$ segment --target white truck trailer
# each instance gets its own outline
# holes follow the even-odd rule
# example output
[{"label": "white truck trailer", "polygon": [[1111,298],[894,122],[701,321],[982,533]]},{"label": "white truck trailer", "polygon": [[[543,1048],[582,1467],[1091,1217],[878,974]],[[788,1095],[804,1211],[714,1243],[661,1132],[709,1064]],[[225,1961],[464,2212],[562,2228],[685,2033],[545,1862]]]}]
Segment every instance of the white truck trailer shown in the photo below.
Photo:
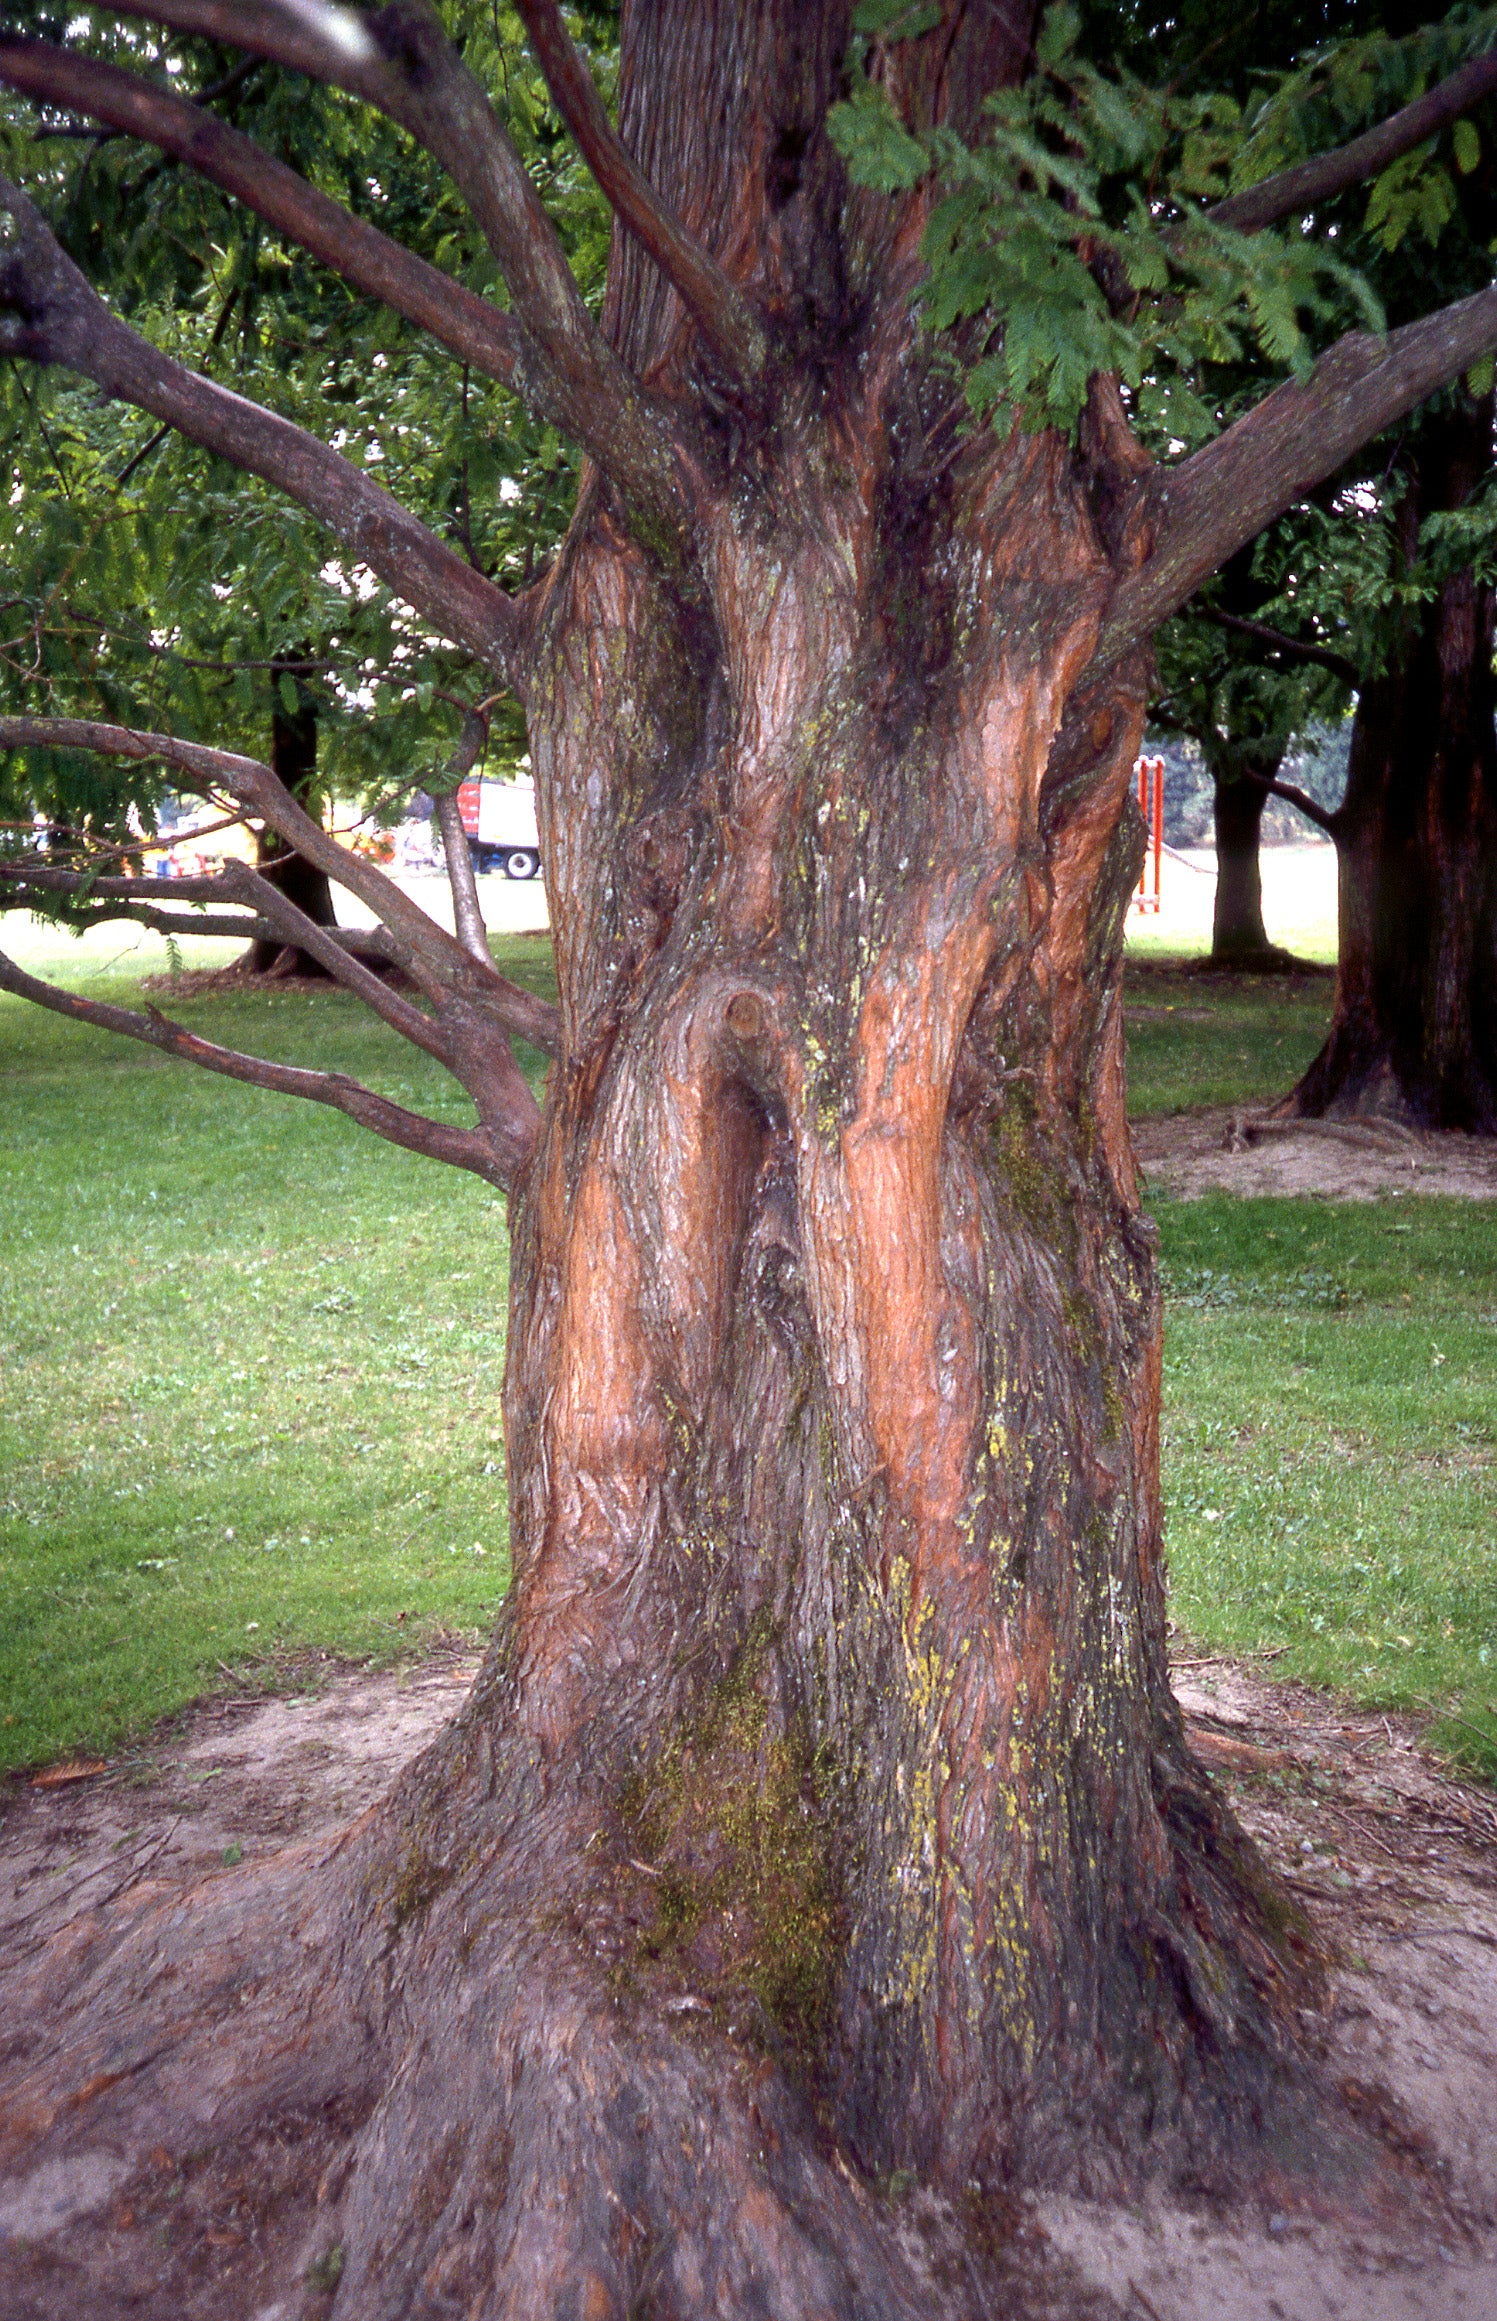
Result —
[{"label": "white truck trailer", "polygon": [[533,781],[524,774],[511,781],[486,778],[465,780],[458,788],[459,811],[477,872],[499,871],[511,879],[537,878],[541,867]]}]

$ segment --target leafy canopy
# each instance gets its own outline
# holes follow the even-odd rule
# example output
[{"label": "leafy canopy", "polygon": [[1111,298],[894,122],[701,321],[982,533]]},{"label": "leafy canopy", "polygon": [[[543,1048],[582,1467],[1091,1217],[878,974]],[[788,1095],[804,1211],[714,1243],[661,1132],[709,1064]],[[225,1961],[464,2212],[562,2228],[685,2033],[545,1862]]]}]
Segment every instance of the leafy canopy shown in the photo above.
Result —
[{"label": "leafy canopy", "polygon": [[[266,755],[272,709],[316,711],[322,792],[390,809],[443,765],[475,693],[471,668],[369,575],[335,553],[322,526],[273,490],[61,371],[0,360],[0,708],[37,714],[93,716]],[[340,281],[190,169],[122,137],[93,133],[0,92],[0,165],[27,186],[94,285],[164,352],[301,424],[380,477],[399,499],[489,575],[521,585],[560,540],[575,492],[576,454],[511,393],[464,368],[417,329]],[[506,305],[503,284],[459,197],[433,162],[381,116],[264,62],[97,12],[42,9],[27,29],[196,97],[319,187],[473,289]],[[464,0],[446,13],[537,180],[588,298],[601,299],[609,232],[608,210],[555,114],[513,9]],[[131,811],[149,827],[165,787],[149,770],[47,749],[11,753],[0,775],[0,821],[50,820],[121,839]],[[490,760],[511,765],[525,746],[517,707],[494,703]],[[571,18],[606,86],[615,66],[606,12]]]},{"label": "leafy canopy", "polygon": [[1211,216],[1211,205],[1310,154],[1333,146],[1412,98],[1497,40],[1497,9],[1465,7],[1399,41],[1380,31],[1318,50],[1250,96],[1152,83],[1124,67],[1101,68],[1083,50],[1081,17],[1066,0],[1047,11],[1027,80],[986,100],[980,133],[968,143],[946,128],[914,129],[901,118],[886,87],[889,50],[933,21],[924,0],[866,0],[856,13],[849,96],[833,111],[829,128],[857,182],[890,194],[931,179],[936,195],[925,238],[924,314],[933,332],[953,334],[974,414],[1001,423],[1074,428],[1095,371],[1119,375],[1144,435],[1179,451],[1218,431],[1217,373],[1244,365],[1303,376],[1327,339],[1356,324],[1382,329],[1385,305],[1367,271],[1345,252],[1352,226],[1382,250],[1438,238],[1457,211],[1456,181],[1481,161],[1481,133],[1470,119],[1404,157],[1353,198],[1363,214],[1354,220],[1345,201],[1248,235]]}]

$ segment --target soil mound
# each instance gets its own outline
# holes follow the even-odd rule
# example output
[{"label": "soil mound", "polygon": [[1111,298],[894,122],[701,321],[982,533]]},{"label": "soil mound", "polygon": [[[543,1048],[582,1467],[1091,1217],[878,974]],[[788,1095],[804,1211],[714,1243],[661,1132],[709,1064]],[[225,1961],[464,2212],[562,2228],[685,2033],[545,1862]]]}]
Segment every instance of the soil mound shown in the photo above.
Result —
[{"label": "soil mound", "polygon": [[[1347,2218],[1344,2209],[1226,2212],[1206,2197],[1121,2206],[1060,2199],[1018,2204],[1014,2239],[1036,2312],[1165,2321],[1491,2321],[1497,2316],[1497,1810],[1491,1795],[1456,1782],[1405,1721],[1358,1713],[1241,1663],[1182,1659],[1174,1679],[1195,1750],[1227,1789],[1241,1818],[1316,1921],[1335,1963],[1328,2009],[1313,2025],[1345,2087],[1398,2134],[1439,2196],[1416,2216]],[[9,1984],[42,1939],[133,1903],[141,1886],[200,1885],[223,1868],[269,1862],[286,1845],[331,1836],[368,1805],[457,1710],[478,1663],[464,1655],[388,1672],[319,1666],[298,1696],[209,1701],[118,1758],[56,1767],[0,1785],[0,2020]],[[0,2182],[0,2271],[40,2280],[53,2250],[81,2232],[111,2236],[122,2279],[137,2269],[132,2243],[175,2226],[176,2175],[153,2175],[150,2153],[103,2151]],[[222,2276],[203,2310],[251,2319],[259,2300],[235,2296],[255,2275],[242,2228],[219,2223]]]},{"label": "soil mound", "polygon": [[1497,1140],[1449,1132],[1421,1133],[1392,1122],[1274,1119],[1237,1106],[1138,1120],[1131,1125],[1135,1151],[1148,1186],[1176,1197],[1193,1198],[1219,1190],[1241,1196],[1316,1196],[1333,1199],[1364,1200],[1414,1193],[1497,1199]]}]

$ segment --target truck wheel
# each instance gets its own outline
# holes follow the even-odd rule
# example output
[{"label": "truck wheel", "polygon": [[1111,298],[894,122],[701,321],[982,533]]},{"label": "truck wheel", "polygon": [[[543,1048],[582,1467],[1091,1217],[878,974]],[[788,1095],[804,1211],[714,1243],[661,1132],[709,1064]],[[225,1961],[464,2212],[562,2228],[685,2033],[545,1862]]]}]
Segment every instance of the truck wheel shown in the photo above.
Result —
[{"label": "truck wheel", "polygon": [[532,851],[525,849],[515,849],[509,853],[505,866],[505,875],[512,880],[531,879],[537,875],[540,867],[538,856]]}]

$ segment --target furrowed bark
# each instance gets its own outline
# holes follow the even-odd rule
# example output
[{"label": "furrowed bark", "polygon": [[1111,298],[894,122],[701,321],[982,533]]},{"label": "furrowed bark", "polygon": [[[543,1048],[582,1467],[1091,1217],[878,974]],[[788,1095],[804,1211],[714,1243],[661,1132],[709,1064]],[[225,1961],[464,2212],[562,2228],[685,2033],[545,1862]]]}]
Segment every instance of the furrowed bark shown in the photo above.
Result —
[{"label": "furrowed bark", "polygon": [[734,377],[751,384],[762,370],[769,354],[763,323],[751,304],[667,209],[613,129],[591,75],[569,35],[556,0],[516,0],[552,97],[611,207],[675,289],[709,345]]},{"label": "furrowed bark", "polygon": [[[458,1720],[263,1928],[249,1888],[259,1982],[211,1909],[212,1974],[191,1948],[197,1903],[167,1903],[35,1970],[0,2149],[124,2148],[148,2107],[212,2189],[228,2181],[246,2119],[305,2134],[321,2197],[286,2221],[268,2196],[256,2296],[302,2321],[655,2314],[673,2321],[981,2321],[1026,2307],[1000,2253],[1016,2187],[1115,2190],[1157,2180],[1293,2203],[1329,2150],[1355,2182],[1369,2149],[1303,2051],[1319,1953],[1188,1749],[1169,1685],[1159,1483],[1160,1291],[1125,1120],[1121,986],[1124,926],[1142,843],[1132,784],[1150,672],[1111,610],[1140,580],[1139,451],[1103,390],[1078,448],[1055,433],[951,437],[949,389],[910,320],[930,188],[898,201],[851,194],[823,128],[850,28],[842,0],[627,0],[620,132],[665,203],[808,349],[720,425],[733,488],[698,499],[690,602],[590,477],[566,545],[536,594],[528,712],[564,1034],[533,1156],[512,1200],[506,1417],[514,1578],[490,1653]],[[1038,9],[951,7],[937,31],[898,46],[901,102],[965,128],[1026,69]],[[637,242],[615,234],[606,327],[662,399],[717,412],[694,329]],[[106,2296],[150,2295],[191,2311],[204,2234],[172,2228]],[[103,2228],[56,2253],[52,2311],[97,2310],[113,2239]],[[43,2051],[33,1994],[67,1983],[66,2030]],[[345,2115],[315,2111],[336,2069],[352,2093]],[[906,2171],[941,2200],[899,2212]]]},{"label": "furrowed bark", "polygon": [[526,622],[507,595],[457,555],[361,470],[299,427],[172,361],[111,315],[51,234],[37,210],[11,182],[0,178],[0,211],[10,212],[17,234],[0,256],[0,350],[76,370],[116,399],[134,404],[238,467],[278,487],[324,522],[339,540],[438,630],[521,690],[526,659]]}]

